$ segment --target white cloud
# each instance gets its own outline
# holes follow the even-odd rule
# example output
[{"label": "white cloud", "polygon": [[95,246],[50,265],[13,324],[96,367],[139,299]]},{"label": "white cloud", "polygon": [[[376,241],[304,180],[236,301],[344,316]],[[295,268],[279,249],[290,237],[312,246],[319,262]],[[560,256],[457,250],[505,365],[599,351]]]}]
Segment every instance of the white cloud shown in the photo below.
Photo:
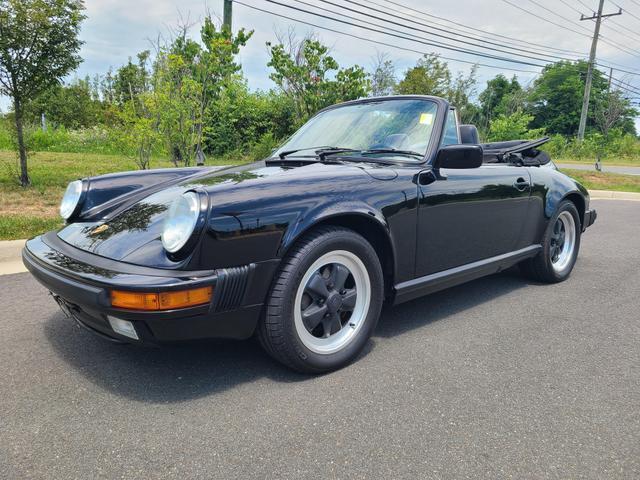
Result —
[{"label": "white cloud", "polygon": [[[140,51],[151,48],[149,40],[177,23],[179,13],[195,22],[194,35],[198,27],[198,22],[208,9],[214,15],[222,15],[223,0],[86,0],[87,16],[81,35],[85,43],[82,50],[84,61],[77,73],[78,76],[105,72],[110,66],[116,68]],[[429,0],[392,0],[398,3],[455,21],[468,26],[540,44],[587,53],[590,46],[590,38],[563,29],[530,16],[500,0]],[[239,57],[251,88],[268,88],[273,86],[268,78],[266,41],[275,40],[275,30],[285,31],[292,24],[301,34],[312,28],[257,11],[234,3],[234,28],[244,27],[255,31],[254,36]],[[415,63],[420,54],[377,45],[320,29],[316,29],[325,43],[333,47],[333,54],[341,64],[357,64],[368,67],[377,50],[389,52],[395,58],[399,73]],[[423,51],[434,51],[449,57],[500,65],[496,60],[474,58],[465,54],[442,50],[367,31],[326,19],[316,18],[259,0],[243,0],[244,3],[292,17],[303,18],[322,26],[397,46]],[[601,42],[598,49],[599,59],[621,64],[640,71],[640,59]],[[591,22],[578,22],[577,13],[555,0],[538,0],[562,16],[576,21],[571,23],[553,18],[573,29],[592,28]],[[632,37],[621,34],[624,30],[604,22],[602,35],[625,46],[639,53],[640,42],[634,42]],[[440,20],[421,18],[414,12],[392,5],[383,0],[372,0],[369,5],[396,14],[404,13],[427,24],[434,24]],[[632,16],[616,17],[616,21],[635,31],[640,31]],[[480,80],[483,82],[502,71],[498,69],[480,68]],[[548,18],[552,15],[527,1],[517,4]],[[450,66],[455,70],[468,71],[470,65],[450,60]],[[316,0],[304,0],[308,3],[334,10],[340,9]],[[307,10],[311,8],[288,0],[278,0]],[[526,83],[534,76],[520,73],[518,77]],[[631,77],[635,85],[640,85],[640,77]],[[403,30],[401,26],[389,24],[389,27]],[[514,72],[503,70],[504,75],[511,76]],[[517,68],[530,69],[526,66],[510,65]],[[595,0],[584,0],[595,5]],[[339,0],[333,0],[337,3],[348,4]],[[358,0],[363,4],[369,0]]]}]

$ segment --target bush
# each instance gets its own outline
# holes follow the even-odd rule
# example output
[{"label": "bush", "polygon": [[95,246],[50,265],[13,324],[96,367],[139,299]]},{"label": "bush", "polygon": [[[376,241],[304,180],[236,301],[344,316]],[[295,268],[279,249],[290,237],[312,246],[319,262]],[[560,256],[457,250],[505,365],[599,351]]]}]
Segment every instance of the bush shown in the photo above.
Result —
[{"label": "bush", "polygon": [[529,123],[533,120],[533,116],[520,112],[516,112],[510,115],[501,115],[492,122],[489,130],[488,141],[492,142],[513,140],[520,139],[535,139],[544,136],[544,129],[529,129]]},{"label": "bush", "polygon": [[640,140],[631,134],[625,133],[620,130],[612,130],[607,139],[600,133],[596,132],[592,132],[586,135],[584,140],[580,142],[574,137],[567,137],[557,134],[552,136],[550,141],[544,146],[544,150],[548,152],[553,158],[563,158],[581,160],[595,160],[598,154],[602,160],[611,159],[640,159]]}]

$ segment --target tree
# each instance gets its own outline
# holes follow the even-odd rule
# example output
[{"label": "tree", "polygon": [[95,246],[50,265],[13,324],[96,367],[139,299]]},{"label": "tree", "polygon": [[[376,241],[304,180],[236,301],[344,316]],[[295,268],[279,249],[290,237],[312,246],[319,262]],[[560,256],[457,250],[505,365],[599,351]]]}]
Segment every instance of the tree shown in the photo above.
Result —
[{"label": "tree", "polygon": [[370,90],[370,82],[366,73],[362,67],[356,65],[345,69],[340,68],[339,64],[329,53],[328,48],[312,37],[308,37],[299,42],[290,42],[288,49],[282,42],[276,45],[267,43],[270,53],[270,58],[268,66],[273,68],[274,72],[269,75],[283,93],[291,99],[295,106],[298,123],[302,123],[313,114],[323,108],[338,102],[355,99],[366,96]]},{"label": "tree", "polygon": [[437,54],[426,54],[418,60],[417,64],[406,72],[404,77],[398,84],[396,90],[398,94],[407,94],[430,95],[446,98],[451,104],[457,108],[460,120],[464,123],[471,123],[477,115],[477,107],[471,103],[471,99],[475,94],[477,82],[477,67],[473,66],[468,75],[458,73],[454,78],[447,63],[441,60]]},{"label": "tree", "polygon": [[519,101],[522,97],[522,88],[515,75],[509,81],[503,74],[500,74],[488,81],[485,89],[479,96],[483,124],[488,127],[491,121],[500,115],[510,115],[522,109],[523,105]]},{"label": "tree", "polygon": [[[581,60],[575,62],[563,61],[548,65],[543,70],[541,76],[535,80],[529,99],[531,103],[531,112],[534,118],[531,124],[533,128],[544,128],[550,133],[559,133],[565,135],[572,135],[577,132],[579,123],[588,65],[586,61]],[[591,93],[592,104],[587,116],[587,126],[594,127],[594,105],[601,101],[602,97],[607,92],[607,80],[599,70],[595,69],[593,73],[593,81]]]},{"label": "tree", "polygon": [[158,132],[159,116],[159,110],[156,97],[150,92],[142,92],[136,99],[127,101],[118,112],[119,128],[114,129],[113,134],[120,149],[126,156],[133,158],[140,169],[150,169],[151,156],[162,138]]},{"label": "tree", "polygon": [[605,92],[602,96],[594,105],[594,120],[597,127],[607,140],[610,130],[616,127],[621,127],[625,130],[625,120],[636,113],[632,108],[628,99],[624,97],[623,93],[619,90]]},{"label": "tree", "polygon": [[178,33],[170,44],[160,48],[155,66],[154,92],[158,98],[160,131],[165,135],[174,163],[181,163],[188,167],[195,157],[200,165],[204,162],[204,123],[209,106],[217,101],[226,84],[242,68],[235,61],[235,57],[253,34],[241,28],[235,35],[227,28],[217,29],[210,16],[206,16],[200,32],[202,45],[188,38],[188,26],[179,27]]},{"label": "tree", "polygon": [[425,54],[422,58],[418,60],[417,64],[406,72],[403,79],[398,83],[396,91],[400,94],[407,94],[430,95],[446,97],[449,92],[451,84],[451,73],[446,62],[441,61],[438,55],[434,54]]},{"label": "tree", "polygon": [[479,110],[477,106],[471,102],[471,98],[476,95],[477,77],[477,66],[473,65],[468,75],[459,73],[451,83],[445,96],[452,105],[456,107],[460,121],[464,124],[469,123],[476,123],[476,120],[479,115]]},{"label": "tree", "polygon": [[23,125],[24,106],[26,102],[59,81],[80,64],[81,59],[78,53],[82,44],[78,37],[81,22],[86,18],[83,14],[84,4],[82,0],[0,0],[0,94],[10,96],[13,101],[14,114],[21,173],[20,182],[24,187],[30,184],[27,165],[27,151],[24,140]]},{"label": "tree", "polygon": [[[133,63],[131,58],[128,59],[128,63],[117,70],[115,77],[110,78],[112,91],[111,94],[114,100],[117,104],[122,105],[129,101],[133,101],[141,94],[148,91],[150,87],[149,82],[149,73],[147,67],[147,63],[150,56],[150,51],[146,50],[137,55],[138,63]],[[111,72],[108,72],[109,77]]]},{"label": "tree", "polygon": [[533,118],[532,116],[520,111],[509,115],[501,114],[491,122],[488,138],[490,142],[514,140],[517,139],[535,139],[544,135],[544,129],[529,129],[529,125]]},{"label": "tree", "polygon": [[56,84],[46,90],[34,99],[25,105],[24,118],[28,123],[38,123],[42,114],[46,116],[47,122],[53,125],[62,126],[72,129],[94,126],[104,121],[104,106],[92,89],[91,83],[88,78],[76,80],[67,85]]},{"label": "tree", "polygon": [[375,97],[378,96],[385,96],[393,94],[397,82],[395,74],[395,66],[393,61],[389,59],[389,54],[378,52],[373,61],[373,67],[371,75],[371,95]]}]

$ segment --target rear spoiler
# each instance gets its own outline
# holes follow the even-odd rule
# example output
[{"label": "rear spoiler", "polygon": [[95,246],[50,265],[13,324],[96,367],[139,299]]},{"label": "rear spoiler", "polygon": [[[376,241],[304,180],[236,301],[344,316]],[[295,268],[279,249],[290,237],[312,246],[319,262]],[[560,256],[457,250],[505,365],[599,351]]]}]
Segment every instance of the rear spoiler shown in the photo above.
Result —
[{"label": "rear spoiler", "polygon": [[498,162],[505,162],[523,165],[540,165],[548,163],[550,159],[546,153],[537,150],[538,147],[548,142],[551,137],[543,137],[538,139],[529,141],[523,140],[519,140],[511,142],[505,142],[482,144],[484,157],[495,157]]}]

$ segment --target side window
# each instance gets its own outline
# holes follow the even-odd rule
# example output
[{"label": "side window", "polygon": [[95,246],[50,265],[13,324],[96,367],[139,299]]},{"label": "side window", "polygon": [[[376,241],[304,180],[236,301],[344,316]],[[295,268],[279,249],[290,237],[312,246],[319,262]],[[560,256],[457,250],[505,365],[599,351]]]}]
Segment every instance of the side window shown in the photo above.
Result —
[{"label": "side window", "polygon": [[455,110],[449,110],[446,122],[444,136],[443,134],[442,146],[452,145],[460,143]]}]

